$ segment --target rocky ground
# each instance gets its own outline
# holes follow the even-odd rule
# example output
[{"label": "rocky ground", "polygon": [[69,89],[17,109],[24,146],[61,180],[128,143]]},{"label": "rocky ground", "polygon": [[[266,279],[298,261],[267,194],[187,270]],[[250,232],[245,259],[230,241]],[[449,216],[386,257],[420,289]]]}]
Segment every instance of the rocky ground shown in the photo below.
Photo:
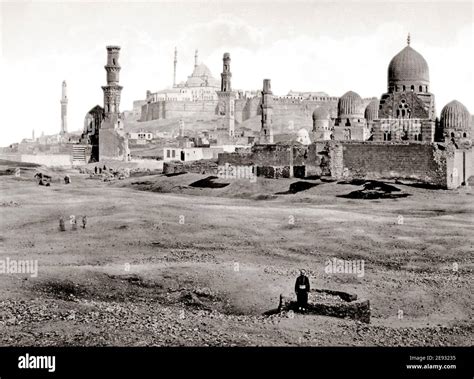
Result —
[{"label": "rocky ground", "polygon": [[[5,346],[30,345],[153,346],[251,346],[301,345],[322,346],[457,346],[472,345],[473,191],[469,189],[450,191],[426,189],[393,183],[387,188],[380,184],[327,182],[316,179],[308,181],[315,185],[295,185],[296,180],[229,181],[227,186],[207,188],[190,186],[207,176],[192,174],[174,176],[152,175],[109,182],[91,179],[89,175],[70,172],[73,181],[69,186],[60,182],[64,172],[51,172],[53,178],[51,187],[39,187],[33,179],[36,168],[29,168],[19,177],[0,175],[1,207],[0,259],[38,259],[38,277],[25,274],[0,274],[0,343]],[[343,319],[287,313],[274,314],[281,293],[290,295],[300,267],[308,269],[312,287],[346,291],[371,301],[372,316],[370,325]],[[326,273],[327,260],[333,258],[365,261],[364,275]],[[73,231],[68,223],[64,233],[58,230],[59,216],[68,220],[70,215],[87,216],[87,226]],[[343,197],[347,194],[369,190],[370,196]],[[383,197],[383,193],[404,195]],[[295,192],[289,188],[303,188]]]}]

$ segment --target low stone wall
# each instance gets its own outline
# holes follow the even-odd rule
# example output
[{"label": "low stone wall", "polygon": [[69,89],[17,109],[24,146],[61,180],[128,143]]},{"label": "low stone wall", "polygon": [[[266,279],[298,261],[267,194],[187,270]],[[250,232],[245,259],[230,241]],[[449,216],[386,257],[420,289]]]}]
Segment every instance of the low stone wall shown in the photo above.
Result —
[{"label": "low stone wall", "polygon": [[[361,300],[357,299],[357,295],[338,291],[326,290],[311,290],[308,302],[307,313],[311,314],[342,318],[347,318],[366,323],[370,323],[370,304],[369,300]],[[298,311],[296,299],[280,295],[280,302],[278,308],[278,312],[287,311]]]},{"label": "low stone wall", "polygon": [[163,163],[163,174],[189,173],[207,174],[216,175],[218,174],[218,166],[215,160],[198,160],[200,161],[182,162],[178,161],[166,162]]},{"label": "low stone wall", "polygon": [[10,160],[13,161],[38,164],[52,167],[57,166],[68,166],[72,165],[72,154],[13,154],[9,154],[7,155],[0,155],[0,159]]}]

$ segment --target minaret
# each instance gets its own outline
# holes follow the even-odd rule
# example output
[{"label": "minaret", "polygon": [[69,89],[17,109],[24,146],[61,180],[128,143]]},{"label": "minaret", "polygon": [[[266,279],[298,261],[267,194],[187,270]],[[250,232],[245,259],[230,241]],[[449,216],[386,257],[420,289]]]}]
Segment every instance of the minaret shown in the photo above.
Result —
[{"label": "minaret", "polygon": [[105,118],[113,118],[112,123],[113,125],[118,120],[120,112],[119,108],[121,91],[123,87],[119,85],[119,74],[121,68],[118,61],[119,58],[120,46],[107,46],[107,64],[104,66],[107,74],[107,85],[102,87],[104,94],[104,112]]},{"label": "minaret", "polygon": [[262,112],[261,125],[260,140],[260,144],[273,144],[273,128],[272,124],[273,102],[273,94],[271,90],[271,83],[270,79],[264,79],[263,83],[262,100],[261,106]]},{"label": "minaret", "polygon": [[231,80],[232,74],[230,70],[230,64],[231,60],[230,55],[229,53],[224,53],[223,60],[223,71],[221,74],[221,91],[224,92],[228,92],[232,91],[231,86]]},{"label": "minaret", "polygon": [[224,112],[225,118],[225,123],[224,127],[228,130],[229,137],[234,137],[235,131],[235,117],[234,113],[235,109],[235,94],[231,88],[231,80],[232,74],[230,70],[230,61],[231,61],[229,53],[224,53],[223,58],[223,71],[221,74],[221,91],[217,92],[220,103],[219,109]]},{"label": "minaret", "polygon": [[32,140],[34,143],[35,139],[35,132],[33,128],[32,130]]},{"label": "minaret", "polygon": [[67,106],[68,102],[67,95],[67,85],[65,79],[62,83],[62,94],[60,102],[61,104],[61,124],[60,135],[62,136],[67,133]]},{"label": "minaret", "polygon": [[177,64],[177,49],[175,46],[174,59],[174,66],[173,83],[173,88],[177,87],[176,86],[176,80]]},{"label": "minaret", "polygon": [[198,65],[198,51],[196,48],[195,53],[195,61],[194,68],[196,69]]}]

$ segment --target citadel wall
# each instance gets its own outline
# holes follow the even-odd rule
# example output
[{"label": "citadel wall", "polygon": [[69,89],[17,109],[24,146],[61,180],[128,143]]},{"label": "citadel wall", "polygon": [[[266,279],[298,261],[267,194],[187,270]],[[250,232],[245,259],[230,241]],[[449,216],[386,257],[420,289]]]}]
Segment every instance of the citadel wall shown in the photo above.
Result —
[{"label": "citadel wall", "polygon": [[[214,100],[190,101],[171,101],[159,101],[146,104],[141,107],[141,114],[140,121],[149,121],[159,119],[170,119],[177,118],[198,117],[202,116],[208,118],[217,115],[218,101]],[[323,106],[333,109],[337,108],[337,98],[331,97],[326,98],[322,97],[318,100],[305,100],[273,97],[273,112],[275,119],[292,117],[297,118],[306,118],[311,121],[312,112],[318,107]],[[235,121],[239,123],[257,116],[261,115],[261,97],[254,97],[252,98],[235,100]]]}]

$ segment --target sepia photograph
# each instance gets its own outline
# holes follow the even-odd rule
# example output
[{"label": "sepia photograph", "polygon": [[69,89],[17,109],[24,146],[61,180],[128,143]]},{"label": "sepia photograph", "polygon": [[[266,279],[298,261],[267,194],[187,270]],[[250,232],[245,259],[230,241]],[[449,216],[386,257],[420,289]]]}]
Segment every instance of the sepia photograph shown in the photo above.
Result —
[{"label": "sepia photograph", "polygon": [[172,368],[171,358],[201,364],[208,359],[231,363],[244,358],[276,367],[290,365],[308,376],[310,367],[358,365],[368,375],[377,367],[378,377],[472,377],[473,316],[474,224],[474,116],[473,75],[474,3],[470,1],[270,1],[193,0],[171,1],[63,1],[1,1],[0,6],[0,363],[0,378],[33,377],[72,377],[73,371],[95,373],[92,367],[83,367],[79,355],[110,367],[120,361],[152,368],[154,360]]}]

